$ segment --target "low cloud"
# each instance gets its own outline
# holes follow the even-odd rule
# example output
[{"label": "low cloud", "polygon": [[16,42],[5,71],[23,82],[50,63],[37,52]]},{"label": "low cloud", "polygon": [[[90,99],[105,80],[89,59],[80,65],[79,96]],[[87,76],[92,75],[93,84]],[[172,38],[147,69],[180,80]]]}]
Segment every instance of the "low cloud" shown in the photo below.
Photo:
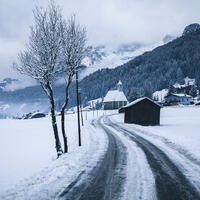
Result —
[{"label": "low cloud", "polygon": [[[132,42],[153,43],[162,39],[166,34],[179,35],[181,34],[185,26],[191,23],[200,22],[200,14],[199,10],[200,4],[200,0],[187,1],[189,0],[151,0],[100,0],[56,0],[56,3],[60,5],[63,11],[64,17],[69,17],[72,13],[76,13],[77,18],[80,23],[86,26],[88,34],[88,43],[94,45],[104,44],[112,46],[122,43]],[[1,79],[8,76],[16,76],[16,74],[11,67],[13,61],[17,59],[17,54],[24,46],[28,39],[29,27],[33,22],[32,8],[33,9],[35,5],[47,6],[48,2],[47,0],[23,0],[13,1],[1,0],[0,13],[0,78]]]}]

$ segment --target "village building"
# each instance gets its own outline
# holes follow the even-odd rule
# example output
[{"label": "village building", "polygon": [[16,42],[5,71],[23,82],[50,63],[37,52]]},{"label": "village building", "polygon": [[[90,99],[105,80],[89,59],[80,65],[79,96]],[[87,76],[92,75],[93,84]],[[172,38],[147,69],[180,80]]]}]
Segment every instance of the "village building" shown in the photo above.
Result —
[{"label": "village building", "polygon": [[194,104],[197,106],[200,106],[200,101]]},{"label": "village building", "polygon": [[190,90],[191,90],[192,86],[195,86],[195,79],[192,79],[188,77],[184,78],[184,81],[185,83],[181,85],[182,84],[176,83],[172,86],[175,88],[176,92],[176,93],[185,94],[189,94]]},{"label": "village building", "polygon": [[105,97],[104,96],[103,106],[104,110],[110,110],[117,109],[121,108],[121,107],[126,105],[127,103],[128,102],[126,97],[122,90],[122,83],[120,80],[117,85],[117,89],[115,90],[109,90]]},{"label": "village building", "polygon": [[190,95],[182,94],[172,94],[174,93],[167,95],[165,98],[165,102],[168,104],[177,104],[190,105],[191,103],[192,97]]},{"label": "village building", "polygon": [[153,125],[159,125],[160,123],[160,110],[162,107],[162,106],[156,103],[147,97],[142,97],[144,98],[140,98],[121,108],[121,109],[124,113],[124,122],[127,123],[132,123],[146,126]]}]

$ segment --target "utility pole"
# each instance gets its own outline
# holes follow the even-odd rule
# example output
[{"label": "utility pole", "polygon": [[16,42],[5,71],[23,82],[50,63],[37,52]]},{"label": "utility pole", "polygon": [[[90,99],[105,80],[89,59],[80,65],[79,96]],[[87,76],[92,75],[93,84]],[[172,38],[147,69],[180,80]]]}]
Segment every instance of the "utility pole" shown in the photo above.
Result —
[{"label": "utility pole", "polygon": [[[86,111],[85,109],[86,115],[86,121],[87,119],[87,104],[86,105]],[[87,102],[87,98],[86,96],[85,99],[86,104]]]},{"label": "utility pole", "polygon": [[93,119],[94,117],[94,104],[92,100],[92,105],[93,115]]},{"label": "utility pole", "polygon": [[81,135],[80,120],[79,105],[79,94],[78,87],[79,89],[78,82],[78,67],[76,70],[76,87],[77,101],[77,110],[78,124],[78,145],[81,146]]},{"label": "utility pole", "polygon": [[80,99],[79,97],[80,101],[80,105],[81,117],[82,126],[84,126],[83,121],[82,107],[81,94],[81,89],[79,87],[79,95]]}]

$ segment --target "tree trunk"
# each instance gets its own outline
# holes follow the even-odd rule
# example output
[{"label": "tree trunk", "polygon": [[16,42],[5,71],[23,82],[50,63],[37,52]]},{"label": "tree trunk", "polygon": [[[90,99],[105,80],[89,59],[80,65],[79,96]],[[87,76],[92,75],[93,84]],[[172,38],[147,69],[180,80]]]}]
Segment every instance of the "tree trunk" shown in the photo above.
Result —
[{"label": "tree trunk", "polygon": [[78,124],[78,145],[81,146],[81,136],[80,121],[80,116],[79,113],[80,115],[79,110],[79,93],[78,88],[79,90],[78,83],[78,70],[76,70],[76,87],[77,101],[77,110]]},{"label": "tree trunk", "polygon": [[68,152],[68,148],[67,139],[65,131],[65,110],[66,109],[62,108],[61,113],[61,123],[62,133],[64,144],[64,153],[67,153]]},{"label": "tree trunk", "polygon": [[71,78],[70,76],[66,87],[66,92],[65,90],[66,94],[64,95],[66,95],[64,104],[63,105],[61,111],[61,125],[62,133],[64,144],[64,153],[67,153],[68,151],[67,137],[65,131],[65,110],[68,104],[68,98],[69,100],[68,95],[68,93],[69,87],[71,83]]},{"label": "tree trunk", "polygon": [[51,106],[51,117],[53,130],[54,132],[55,142],[57,154],[58,158],[63,152],[60,141],[58,133],[57,123],[56,121],[55,108],[55,104],[53,95],[53,91],[50,85],[48,84],[47,83],[47,88],[49,92],[49,98]]}]

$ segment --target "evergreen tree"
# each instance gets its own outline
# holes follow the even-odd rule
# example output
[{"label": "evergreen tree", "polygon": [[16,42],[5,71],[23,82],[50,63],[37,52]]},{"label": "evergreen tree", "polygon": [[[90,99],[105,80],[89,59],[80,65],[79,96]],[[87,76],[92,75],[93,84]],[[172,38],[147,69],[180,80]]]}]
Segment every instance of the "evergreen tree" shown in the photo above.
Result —
[{"label": "evergreen tree", "polygon": [[181,84],[183,84],[184,76],[184,75],[180,67],[177,69],[176,76],[176,81]]},{"label": "evergreen tree", "polygon": [[169,95],[176,92],[176,90],[173,85],[170,85],[168,89],[168,95]]},{"label": "evergreen tree", "polygon": [[129,101],[133,101],[139,98],[140,97],[140,93],[138,89],[139,88],[134,87],[133,86],[130,90],[128,97],[129,95]]}]

